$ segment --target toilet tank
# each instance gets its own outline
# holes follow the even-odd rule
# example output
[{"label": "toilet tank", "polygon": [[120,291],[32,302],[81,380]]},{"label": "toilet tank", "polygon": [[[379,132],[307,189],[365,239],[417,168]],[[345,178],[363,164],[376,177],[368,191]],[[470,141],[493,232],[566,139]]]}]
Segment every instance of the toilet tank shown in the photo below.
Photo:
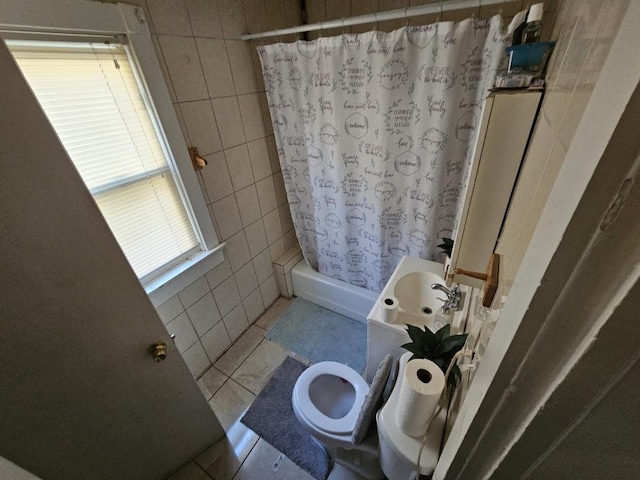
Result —
[{"label": "toilet tank", "polygon": [[379,445],[379,459],[382,470],[387,478],[390,480],[409,480],[414,478],[415,469],[416,469],[415,465],[409,463],[400,457],[393,446],[381,431],[378,431]]},{"label": "toilet tank", "polygon": [[[379,459],[382,470],[389,480],[413,480],[415,476],[417,458],[423,443],[424,437],[411,437],[405,434],[395,420],[399,401],[402,375],[398,375],[390,397],[376,416],[377,429],[379,444]],[[433,418],[427,432],[426,445],[422,452],[420,470],[422,475],[432,475],[438,461],[443,432],[447,416],[447,408],[442,408],[438,414]],[[401,357],[399,364],[399,372],[403,372],[411,355],[407,354]]]}]

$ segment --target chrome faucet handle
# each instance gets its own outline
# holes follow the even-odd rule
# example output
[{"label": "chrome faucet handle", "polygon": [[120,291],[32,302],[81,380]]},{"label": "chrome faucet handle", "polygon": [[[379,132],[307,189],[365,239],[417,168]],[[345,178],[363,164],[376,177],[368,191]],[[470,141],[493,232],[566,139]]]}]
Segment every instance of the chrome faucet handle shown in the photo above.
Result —
[{"label": "chrome faucet handle", "polygon": [[460,286],[457,282],[450,290],[443,285],[437,283],[433,283],[430,287],[434,290],[439,290],[443,292],[447,295],[447,299],[441,299],[444,303],[442,310],[444,314],[448,314],[452,310],[458,310],[460,306],[462,295],[460,290]]},{"label": "chrome faucet handle", "polygon": [[439,283],[434,283],[432,284],[431,285],[431,289],[435,290],[439,290],[443,292],[449,297],[452,293],[448,288],[443,285]]}]

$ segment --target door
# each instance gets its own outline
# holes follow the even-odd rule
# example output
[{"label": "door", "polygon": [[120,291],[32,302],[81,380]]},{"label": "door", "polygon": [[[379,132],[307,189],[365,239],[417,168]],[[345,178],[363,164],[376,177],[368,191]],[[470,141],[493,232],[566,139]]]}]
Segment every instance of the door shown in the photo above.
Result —
[{"label": "door", "polygon": [[[0,455],[44,479],[161,479],[225,434],[176,349],[91,197],[6,48],[0,40],[0,242],[2,246],[0,272]],[[168,344],[167,359],[156,364],[147,350],[157,340]]]}]

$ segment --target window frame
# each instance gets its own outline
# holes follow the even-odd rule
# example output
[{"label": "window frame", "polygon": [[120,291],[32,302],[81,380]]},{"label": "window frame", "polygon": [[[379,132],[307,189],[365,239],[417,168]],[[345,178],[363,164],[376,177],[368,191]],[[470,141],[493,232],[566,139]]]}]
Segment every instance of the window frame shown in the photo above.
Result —
[{"label": "window frame", "polygon": [[3,37],[12,32],[20,35],[31,34],[41,36],[43,40],[67,36],[76,36],[85,40],[89,38],[126,37],[125,44],[134,65],[140,75],[139,82],[146,91],[151,109],[159,123],[158,127],[176,168],[175,181],[186,198],[185,206],[192,214],[196,229],[196,235],[204,243],[202,250],[164,273],[148,281],[141,282],[154,306],[160,305],[208,271],[224,261],[223,249],[224,243],[220,245],[204,195],[191,161],[188,150],[152,40],[146,17],[142,8],[134,5],[101,3],[87,0],[22,0],[3,7],[0,29]]}]

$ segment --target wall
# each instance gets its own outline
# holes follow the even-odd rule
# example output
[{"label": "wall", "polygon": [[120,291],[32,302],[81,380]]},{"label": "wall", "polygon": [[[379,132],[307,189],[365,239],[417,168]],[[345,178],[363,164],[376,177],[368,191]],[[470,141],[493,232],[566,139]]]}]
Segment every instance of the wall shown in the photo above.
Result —
[{"label": "wall", "polygon": [[[476,362],[481,361],[486,346],[501,315],[501,310],[507,300],[514,280],[567,152],[569,146],[580,121],[628,4],[628,0],[612,0],[605,2],[571,0],[546,1],[545,5],[553,15],[548,21],[551,25],[548,39],[558,42],[547,67],[547,87],[521,172],[509,208],[496,250],[501,256],[499,288],[491,310],[481,306],[478,289],[473,300],[470,321],[473,335],[480,334],[481,340]],[[470,380],[464,384],[467,389],[476,371],[469,372]]]},{"label": "wall", "polygon": [[560,0],[546,3],[556,3],[550,38],[558,42],[548,65],[547,88],[539,117],[496,251],[502,255],[501,284],[503,296],[508,294],[548,197],[592,92],[628,4],[628,0],[589,1],[575,0]]},{"label": "wall", "polygon": [[[407,20],[401,19],[360,25],[351,27],[334,29],[309,34],[309,38],[314,38],[318,35],[325,36],[335,35],[343,33],[358,33],[377,29],[383,31],[389,31],[408,25],[424,25],[439,21],[459,21],[473,16],[486,17],[499,13],[509,20],[516,13],[525,9],[530,2],[526,0],[516,0],[500,5],[466,9],[438,14],[413,17]],[[338,19],[346,17],[404,8],[433,3],[438,3],[438,0],[306,0],[307,14],[308,23]],[[553,5],[544,12],[544,20],[553,13]],[[543,38],[548,34],[548,29],[543,29]]]},{"label": "wall", "polygon": [[286,197],[257,58],[249,45],[238,38],[249,30],[279,28],[301,23],[298,0],[284,0],[270,3],[255,0],[124,0],[144,8],[176,112],[188,144],[196,147],[210,165],[197,173],[220,239],[226,242],[226,261],[158,307],[157,311],[170,333],[176,333],[176,344],[194,376],[203,373],[279,296],[272,264],[285,250],[297,243]]}]

